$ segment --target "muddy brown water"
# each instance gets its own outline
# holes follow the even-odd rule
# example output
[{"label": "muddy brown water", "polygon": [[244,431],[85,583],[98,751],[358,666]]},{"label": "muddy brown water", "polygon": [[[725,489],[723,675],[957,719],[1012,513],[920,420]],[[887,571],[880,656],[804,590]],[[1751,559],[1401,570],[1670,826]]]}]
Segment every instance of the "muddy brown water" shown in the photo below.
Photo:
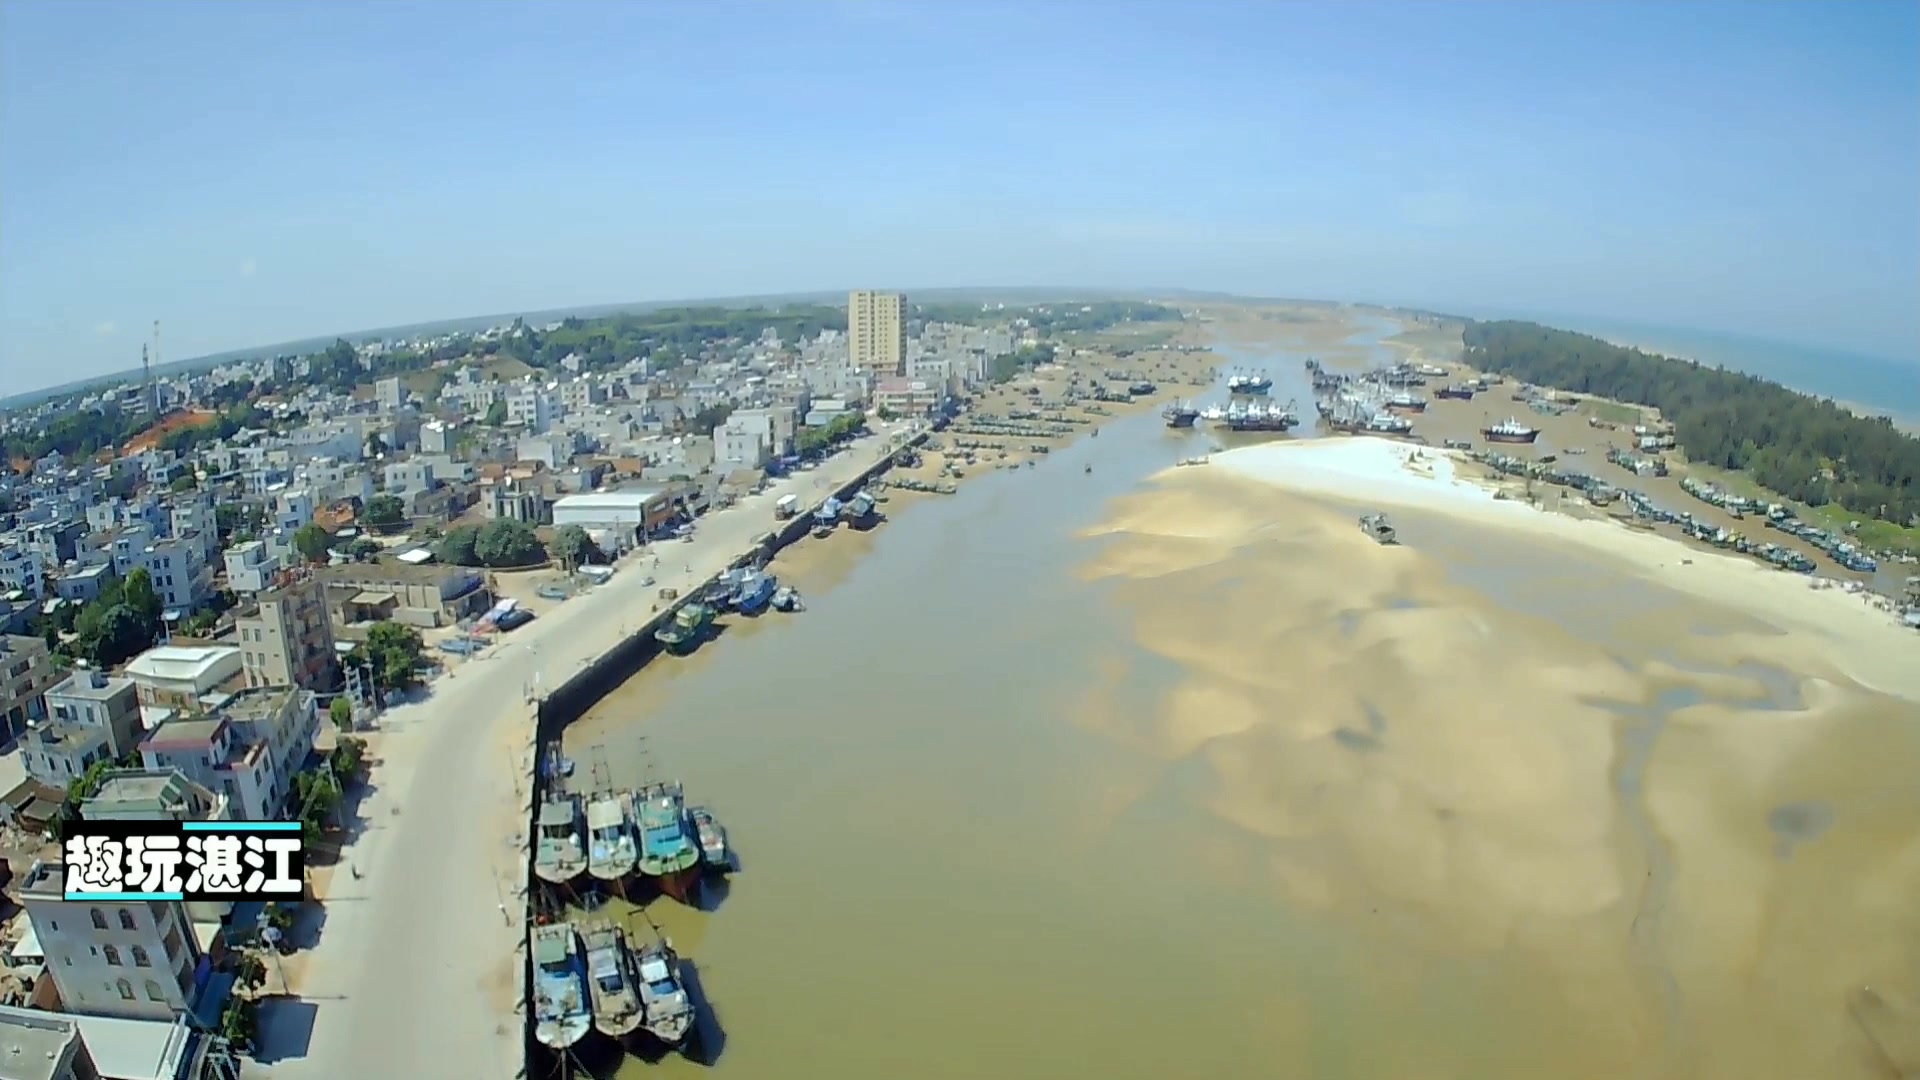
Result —
[{"label": "muddy brown water", "polygon": [[[694,958],[724,1039],[710,1071],[736,1077],[1355,1077],[1866,1077],[1892,1074],[1847,998],[1868,983],[1898,1025],[1920,982],[1914,899],[1920,884],[1920,726],[1913,706],[1828,680],[1802,696],[1803,675],[1751,660],[1744,644],[1772,632],[1764,620],[1686,601],[1600,562],[1400,514],[1401,549],[1366,543],[1347,512],[1221,482],[1142,489],[1142,478],[1204,448],[1205,435],[1172,435],[1141,415],[1021,470],[982,478],[951,498],[922,500],[868,536],[838,535],[791,561],[811,608],[738,623],[691,659],[656,661],[567,733],[583,773],[599,753],[618,783],[672,774],[727,821],[743,867],[711,913],[655,902],[647,913]],[[672,1060],[619,1073],[693,1076],[705,1068]]]}]

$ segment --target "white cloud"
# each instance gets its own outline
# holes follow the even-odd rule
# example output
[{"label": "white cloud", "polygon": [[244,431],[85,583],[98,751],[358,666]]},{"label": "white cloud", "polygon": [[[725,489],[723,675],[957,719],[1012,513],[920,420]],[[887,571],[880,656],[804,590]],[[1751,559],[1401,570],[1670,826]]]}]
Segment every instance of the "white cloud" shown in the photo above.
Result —
[{"label": "white cloud", "polygon": [[256,260],[252,257],[247,257],[240,263],[239,272],[242,277],[250,277],[254,275],[257,269],[257,265]]},{"label": "white cloud", "polygon": [[94,328],[95,333],[100,336],[110,336],[114,334],[117,328],[114,321],[108,320],[97,324]]}]

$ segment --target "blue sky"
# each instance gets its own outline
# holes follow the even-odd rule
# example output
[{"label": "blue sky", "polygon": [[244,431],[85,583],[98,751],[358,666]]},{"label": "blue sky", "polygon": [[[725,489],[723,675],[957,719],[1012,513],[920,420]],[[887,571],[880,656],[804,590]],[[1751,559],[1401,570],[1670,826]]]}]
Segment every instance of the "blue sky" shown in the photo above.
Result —
[{"label": "blue sky", "polygon": [[764,3],[53,3],[0,1],[0,374],[9,393],[136,365],[144,330],[159,318],[169,359],[381,325],[606,302],[842,288],[995,285],[1173,286],[1485,310],[1568,311],[1817,343],[1914,360],[1920,311],[1920,4],[1866,0],[1812,4],[1086,2]]}]

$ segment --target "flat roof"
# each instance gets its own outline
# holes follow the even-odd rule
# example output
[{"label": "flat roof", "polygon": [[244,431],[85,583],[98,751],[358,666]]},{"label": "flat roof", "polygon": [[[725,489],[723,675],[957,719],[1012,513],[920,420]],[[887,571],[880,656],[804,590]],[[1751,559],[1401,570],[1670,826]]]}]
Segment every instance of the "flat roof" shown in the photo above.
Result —
[{"label": "flat roof", "polygon": [[173,1080],[180,1075],[182,1063],[197,1039],[185,1024],[175,1021],[155,1021],[75,1015],[74,1019],[100,1075],[118,1080]]},{"label": "flat roof", "polygon": [[66,1062],[68,1047],[83,1036],[77,1017],[9,1006],[0,1006],[0,1059],[10,1080],[51,1080]]},{"label": "flat roof", "polygon": [[199,682],[220,667],[230,662],[238,669],[241,651],[238,647],[223,645],[202,645],[198,646],[164,645],[150,649],[131,660],[124,669],[129,674],[157,679]]},{"label": "flat roof", "polygon": [[159,749],[168,749],[204,746],[211,743],[226,722],[224,718],[208,718],[204,719],[176,719],[165,721],[148,735],[143,745]]},{"label": "flat roof", "polygon": [[668,494],[669,488],[663,485],[641,488],[633,487],[610,491],[583,493],[565,496],[554,501],[554,509],[625,510],[642,510],[648,504]]}]

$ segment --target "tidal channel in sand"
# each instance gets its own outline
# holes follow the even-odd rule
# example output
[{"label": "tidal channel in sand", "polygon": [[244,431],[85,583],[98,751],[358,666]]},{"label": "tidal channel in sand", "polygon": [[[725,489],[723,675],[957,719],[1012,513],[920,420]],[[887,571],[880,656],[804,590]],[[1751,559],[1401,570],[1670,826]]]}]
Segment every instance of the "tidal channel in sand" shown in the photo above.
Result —
[{"label": "tidal channel in sand", "polygon": [[[655,901],[648,913],[694,960],[724,1036],[714,1069],[732,1077],[1244,1077],[1887,1076],[1848,996],[1868,982],[1899,1003],[1916,991],[1914,902],[1920,879],[1920,740],[1913,703],[1747,660],[1766,620],[1679,597],[1600,559],[1406,514],[1398,550],[1367,542],[1346,511],[1192,468],[1143,491],[1144,479],[1208,445],[1144,415],[1124,420],[1028,469],[999,473],[912,508],[868,537],[838,535],[792,563],[810,610],[736,624],[692,659],[656,661],[566,733],[583,773],[600,750],[617,784],[670,774],[727,820],[743,865],[712,913]],[[1299,358],[1275,356],[1262,365],[1290,381]]]}]

